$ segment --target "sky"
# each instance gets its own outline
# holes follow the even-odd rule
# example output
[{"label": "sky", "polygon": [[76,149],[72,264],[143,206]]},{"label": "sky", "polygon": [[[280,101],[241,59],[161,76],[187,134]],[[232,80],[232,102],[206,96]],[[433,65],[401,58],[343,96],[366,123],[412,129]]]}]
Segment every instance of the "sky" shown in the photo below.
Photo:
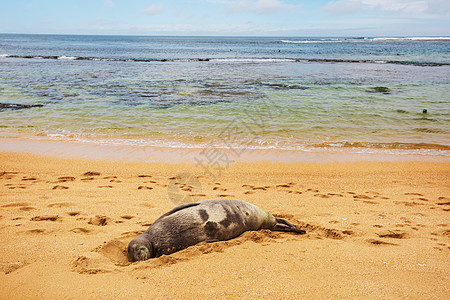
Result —
[{"label": "sky", "polygon": [[0,33],[76,34],[135,35],[256,36],[339,36],[360,37],[450,36],[450,0],[295,0],[181,0],[177,1],[139,0],[0,0]]}]

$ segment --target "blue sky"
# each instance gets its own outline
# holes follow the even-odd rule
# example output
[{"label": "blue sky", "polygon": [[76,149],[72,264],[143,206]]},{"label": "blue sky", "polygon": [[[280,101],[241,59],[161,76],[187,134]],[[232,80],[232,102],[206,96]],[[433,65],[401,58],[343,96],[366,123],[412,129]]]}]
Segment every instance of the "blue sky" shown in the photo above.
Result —
[{"label": "blue sky", "polygon": [[5,33],[97,34],[165,35],[217,35],[314,36],[450,36],[450,0],[444,0],[310,0],[183,0],[177,1],[111,0],[0,0],[0,32]]}]

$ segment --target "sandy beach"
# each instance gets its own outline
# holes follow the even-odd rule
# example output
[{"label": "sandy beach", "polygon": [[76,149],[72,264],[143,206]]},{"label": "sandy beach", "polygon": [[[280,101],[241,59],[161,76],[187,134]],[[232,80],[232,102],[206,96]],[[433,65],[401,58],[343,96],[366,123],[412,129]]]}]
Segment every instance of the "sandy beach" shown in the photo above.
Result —
[{"label": "sandy beach", "polygon": [[[297,162],[293,163],[249,162],[235,163],[215,178],[208,177],[202,168],[193,164],[123,162],[49,157],[3,151],[0,155],[0,290],[2,299],[44,298],[107,299],[140,298],[267,298],[272,299],[315,298],[376,298],[442,299],[449,298],[450,229],[448,219],[450,200],[450,162],[377,162],[363,161],[336,163]],[[253,203],[277,216],[283,217],[307,231],[306,235],[267,231],[249,232],[229,241],[199,244],[177,253],[143,262],[128,263],[124,253],[127,243],[142,232],[163,213],[184,202],[211,198],[233,198]]]}]

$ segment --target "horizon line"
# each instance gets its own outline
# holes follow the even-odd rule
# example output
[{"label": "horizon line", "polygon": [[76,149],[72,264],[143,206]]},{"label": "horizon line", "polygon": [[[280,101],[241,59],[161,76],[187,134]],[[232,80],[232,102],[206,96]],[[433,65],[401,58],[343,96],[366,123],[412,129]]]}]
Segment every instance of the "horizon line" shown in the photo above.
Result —
[{"label": "horizon line", "polygon": [[365,36],[361,35],[345,35],[341,36],[329,35],[330,36],[325,35],[321,36],[317,35],[206,35],[200,34],[196,35],[172,34],[123,34],[111,33],[113,34],[104,33],[100,34],[100,33],[95,34],[91,33],[20,33],[4,32],[0,32],[0,35],[43,35],[66,36],[119,36],[142,37],[265,37],[269,38],[274,37],[284,37],[307,38],[359,38],[357,39],[371,38],[435,38],[450,39],[450,35],[446,36],[446,35],[395,35],[390,36],[384,35]]}]

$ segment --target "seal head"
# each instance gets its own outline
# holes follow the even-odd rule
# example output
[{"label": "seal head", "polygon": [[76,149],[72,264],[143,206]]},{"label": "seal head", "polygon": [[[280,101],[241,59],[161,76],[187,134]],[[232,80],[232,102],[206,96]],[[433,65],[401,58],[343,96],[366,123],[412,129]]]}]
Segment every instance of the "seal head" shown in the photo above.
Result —
[{"label": "seal head", "polygon": [[127,251],[127,257],[130,262],[147,260],[148,259],[152,257],[153,257],[153,248],[151,244],[140,236],[131,241],[128,246]]}]

